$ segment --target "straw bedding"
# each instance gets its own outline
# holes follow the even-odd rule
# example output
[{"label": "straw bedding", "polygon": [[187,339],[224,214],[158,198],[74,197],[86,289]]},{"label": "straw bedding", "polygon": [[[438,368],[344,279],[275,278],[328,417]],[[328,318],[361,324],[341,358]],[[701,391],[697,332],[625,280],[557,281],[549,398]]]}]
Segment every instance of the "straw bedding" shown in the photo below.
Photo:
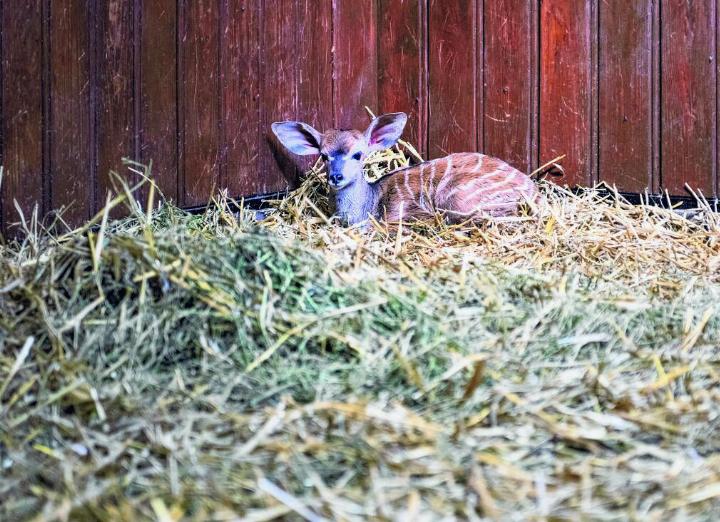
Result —
[{"label": "straw bedding", "polygon": [[[716,520],[720,511],[720,219],[702,210],[691,220],[667,210],[631,205],[589,190],[577,195],[543,182],[547,203],[516,218],[454,228],[439,222],[376,226],[372,233],[342,228],[328,218],[327,192],[320,172],[313,170],[303,185],[258,222],[253,212],[232,213],[221,196],[203,216],[191,216],[168,204],[149,213],[132,202],[129,219],[111,220],[104,211],[89,226],[70,232],[40,231],[30,219],[24,241],[0,243],[0,519],[7,520],[368,520],[577,520]],[[408,148],[372,158],[368,168],[377,175],[412,158]],[[128,187],[109,207],[130,201]]]}]

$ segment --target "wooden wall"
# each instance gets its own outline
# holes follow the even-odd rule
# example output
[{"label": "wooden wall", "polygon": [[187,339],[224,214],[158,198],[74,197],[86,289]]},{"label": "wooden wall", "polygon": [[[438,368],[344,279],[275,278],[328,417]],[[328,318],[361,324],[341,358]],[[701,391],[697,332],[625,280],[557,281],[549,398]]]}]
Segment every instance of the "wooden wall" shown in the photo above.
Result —
[{"label": "wooden wall", "polygon": [[615,183],[621,190],[684,193],[686,183],[708,195],[718,192],[718,0],[315,0],[1,0],[0,153],[5,170],[0,203],[0,219],[5,225],[18,220],[14,201],[28,213],[36,204],[42,213],[65,206],[67,219],[76,223],[90,216],[105,200],[111,169],[120,170],[122,156],[152,163],[162,192],[182,205],[203,204],[213,190],[227,187],[233,196],[279,191],[297,180],[297,167],[283,159],[268,139],[269,123],[284,119],[304,119],[320,128],[365,126],[364,104],[377,110],[409,112],[408,138],[429,158],[455,151],[478,150],[504,158],[525,171],[564,152],[569,184]]}]

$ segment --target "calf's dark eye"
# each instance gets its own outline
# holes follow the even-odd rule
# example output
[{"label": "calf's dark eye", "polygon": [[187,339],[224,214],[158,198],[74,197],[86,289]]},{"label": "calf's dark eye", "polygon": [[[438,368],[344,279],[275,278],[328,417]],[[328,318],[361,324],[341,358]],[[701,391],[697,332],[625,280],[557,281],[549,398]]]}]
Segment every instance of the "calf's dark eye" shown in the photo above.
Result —
[{"label": "calf's dark eye", "polygon": [[358,152],[354,154],[353,157],[354,160],[360,160],[362,157],[362,153],[360,152]]}]

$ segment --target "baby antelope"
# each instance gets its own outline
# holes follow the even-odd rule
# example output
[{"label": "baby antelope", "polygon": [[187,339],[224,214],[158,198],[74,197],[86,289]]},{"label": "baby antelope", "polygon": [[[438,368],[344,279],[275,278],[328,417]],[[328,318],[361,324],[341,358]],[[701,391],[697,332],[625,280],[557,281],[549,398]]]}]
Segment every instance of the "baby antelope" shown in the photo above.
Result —
[{"label": "baby antelope", "polygon": [[354,225],[372,217],[390,222],[431,219],[438,213],[454,223],[515,214],[523,204],[535,202],[539,197],[536,185],[528,176],[501,160],[478,153],[459,153],[394,171],[374,183],[368,183],[363,174],[363,161],[370,153],[392,147],[401,136],[407,120],[405,113],[393,113],[376,117],[364,132],[353,130],[329,130],[323,133],[302,122],[279,122],[272,124],[272,130],[282,144],[290,151],[299,155],[320,155],[325,163],[330,187],[334,193],[336,214],[349,224]]}]

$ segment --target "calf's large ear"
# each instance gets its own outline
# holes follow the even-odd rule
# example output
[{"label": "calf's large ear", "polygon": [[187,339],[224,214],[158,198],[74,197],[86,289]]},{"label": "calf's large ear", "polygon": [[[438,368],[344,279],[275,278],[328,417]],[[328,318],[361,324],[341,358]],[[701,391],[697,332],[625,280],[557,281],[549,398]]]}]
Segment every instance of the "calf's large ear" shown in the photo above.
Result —
[{"label": "calf's large ear", "polygon": [[392,146],[398,141],[402,134],[407,121],[407,116],[404,112],[387,114],[376,117],[371,123],[365,132],[369,148],[369,151],[383,150]]},{"label": "calf's large ear", "polygon": [[313,155],[320,154],[320,146],[322,139],[322,135],[311,126],[301,122],[290,121],[273,123],[271,126],[273,132],[280,142],[290,151],[298,155]]}]

